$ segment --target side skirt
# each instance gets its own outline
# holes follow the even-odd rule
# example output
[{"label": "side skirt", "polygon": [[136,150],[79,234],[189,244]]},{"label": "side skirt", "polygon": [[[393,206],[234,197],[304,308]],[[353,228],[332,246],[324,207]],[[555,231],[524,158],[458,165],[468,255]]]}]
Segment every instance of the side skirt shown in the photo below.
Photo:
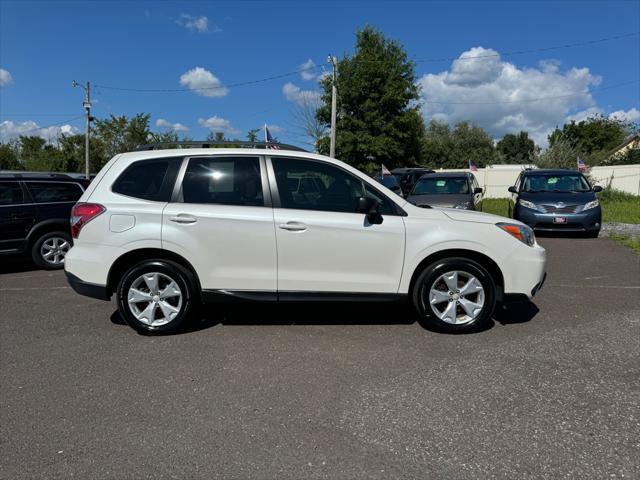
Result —
[{"label": "side skirt", "polygon": [[407,300],[407,294],[386,293],[335,292],[315,292],[283,291],[279,292],[269,291],[239,290],[202,290],[202,296],[204,303],[230,302],[254,301],[263,302],[274,302],[278,301],[285,302],[401,302]]}]

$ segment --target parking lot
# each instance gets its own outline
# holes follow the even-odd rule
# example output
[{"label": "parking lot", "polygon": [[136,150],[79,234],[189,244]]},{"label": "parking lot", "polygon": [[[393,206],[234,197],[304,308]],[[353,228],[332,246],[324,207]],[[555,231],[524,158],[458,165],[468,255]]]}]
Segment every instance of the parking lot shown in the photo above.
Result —
[{"label": "parking lot", "polygon": [[68,288],[63,273],[32,270],[21,262],[2,259],[0,278],[0,430],[2,478],[420,478],[639,478],[640,470],[640,257],[607,239],[542,238],[549,255],[547,283],[534,302],[498,311],[494,328],[472,335],[446,335],[423,329],[408,305],[234,305],[212,311],[190,332],[168,337],[143,337],[121,323],[115,305],[79,296]]}]

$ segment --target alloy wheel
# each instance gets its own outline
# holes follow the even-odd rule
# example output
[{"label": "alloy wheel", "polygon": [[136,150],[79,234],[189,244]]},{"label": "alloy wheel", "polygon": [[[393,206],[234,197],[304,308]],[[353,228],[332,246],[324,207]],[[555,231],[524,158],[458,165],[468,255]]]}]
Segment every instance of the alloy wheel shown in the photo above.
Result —
[{"label": "alloy wheel", "polygon": [[428,301],[434,314],[442,321],[450,324],[461,325],[473,322],[481,313],[485,302],[485,293],[481,282],[474,276],[467,272],[455,270],[444,273],[435,280],[428,291]]},{"label": "alloy wheel", "polygon": [[46,239],[42,244],[40,248],[40,254],[44,261],[49,264],[57,266],[63,264],[67,253],[71,247],[70,243],[62,237],[53,236]]},{"label": "alloy wheel", "polygon": [[127,300],[130,311],[137,320],[149,326],[157,327],[167,324],[175,319],[181,311],[183,300],[183,294],[176,281],[166,274],[158,272],[149,272],[141,275],[132,282],[127,292]]}]

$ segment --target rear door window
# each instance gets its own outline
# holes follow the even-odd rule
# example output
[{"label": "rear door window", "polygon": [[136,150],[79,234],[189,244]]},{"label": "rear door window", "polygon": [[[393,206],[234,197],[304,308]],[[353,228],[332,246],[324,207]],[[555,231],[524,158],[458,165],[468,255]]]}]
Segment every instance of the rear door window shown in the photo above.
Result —
[{"label": "rear door window", "polygon": [[24,200],[23,192],[19,183],[17,182],[0,182],[0,206],[4,206],[22,204]]},{"label": "rear door window", "polygon": [[212,204],[246,206],[264,206],[264,200],[261,179],[259,157],[214,157],[204,158],[190,158],[182,184],[182,202],[187,203]]},{"label": "rear door window", "polygon": [[49,203],[74,202],[79,199],[83,192],[80,186],[76,183],[54,182],[26,182],[26,185],[35,203]]}]

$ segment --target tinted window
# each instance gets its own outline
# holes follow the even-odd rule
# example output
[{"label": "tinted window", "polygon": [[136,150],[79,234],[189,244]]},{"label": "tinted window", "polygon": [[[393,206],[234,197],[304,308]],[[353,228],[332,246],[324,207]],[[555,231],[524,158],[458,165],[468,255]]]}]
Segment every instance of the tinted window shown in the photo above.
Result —
[{"label": "tinted window", "polygon": [[253,206],[264,206],[259,159],[252,157],[239,157],[235,158],[223,157],[214,158],[198,158],[190,159],[182,185],[182,198],[185,203],[196,203]]},{"label": "tinted window", "polygon": [[49,182],[27,182],[26,185],[35,203],[68,202],[74,202],[78,200],[82,194],[82,190],[80,186],[74,183]]},{"label": "tinted window", "polygon": [[169,198],[162,198],[162,187],[169,168],[169,160],[163,159],[161,160],[143,161],[137,162],[131,165],[121,174],[112,187],[113,192],[133,197],[156,201],[165,200]]},{"label": "tinted window", "polygon": [[540,192],[586,192],[592,190],[584,177],[580,174],[554,175],[547,175],[541,174],[539,175],[528,175],[524,177],[523,187],[523,191],[531,193]]},{"label": "tinted window", "polygon": [[466,194],[470,193],[469,183],[467,178],[461,177],[432,177],[428,178],[422,178],[416,184],[411,195],[436,194]]},{"label": "tinted window", "polygon": [[19,183],[15,182],[0,182],[0,205],[11,205],[23,203],[23,193]]},{"label": "tinted window", "polygon": [[324,163],[294,159],[272,158],[281,205],[284,208],[355,213],[359,198],[363,196],[373,197],[381,203],[380,214],[392,214],[394,210],[389,200],[362,180],[337,167]]}]

